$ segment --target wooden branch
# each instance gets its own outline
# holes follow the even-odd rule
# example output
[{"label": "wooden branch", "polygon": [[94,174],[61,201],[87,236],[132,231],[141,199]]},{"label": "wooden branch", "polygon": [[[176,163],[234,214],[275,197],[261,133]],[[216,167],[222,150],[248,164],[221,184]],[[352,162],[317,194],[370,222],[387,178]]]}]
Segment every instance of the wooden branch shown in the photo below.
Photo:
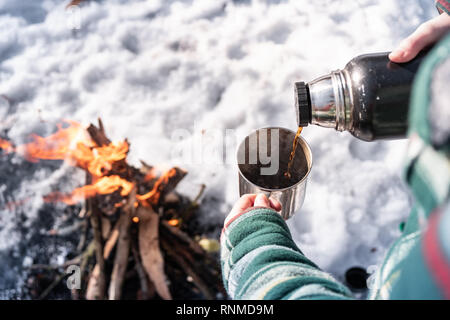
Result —
[{"label": "wooden branch", "polygon": [[77,247],[77,251],[80,252],[82,251],[86,243],[88,230],[88,223],[86,219],[83,219],[83,227],[79,242],[78,243]]},{"label": "wooden branch", "polygon": [[203,194],[206,188],[206,185],[205,184],[201,184],[200,189],[197,195],[191,203],[191,206],[197,206],[199,201]]},{"label": "wooden branch", "polygon": [[[98,122],[99,122],[98,127],[92,124],[87,128],[87,130],[91,138],[99,147],[104,146],[111,144],[111,141],[106,135],[103,124],[101,119],[99,117]],[[123,178],[130,180],[129,181],[133,180],[134,172],[139,171],[136,169],[128,165],[125,159],[123,159],[113,163],[110,173],[118,174]],[[129,147],[129,142],[125,139],[125,141]]]},{"label": "wooden branch", "polygon": [[202,281],[207,284],[207,288],[215,288],[218,292],[222,292],[225,296],[226,295],[221,281],[219,281],[219,274],[214,267],[215,264],[210,260],[206,252],[201,256],[194,257],[191,253],[191,251],[183,246],[175,245],[172,246],[176,254],[184,259],[192,268],[195,273],[200,276]]},{"label": "wooden branch", "polygon": [[[96,264],[89,278],[85,296],[87,300],[95,300],[98,295],[100,290],[99,286],[100,266]],[[120,219],[114,227],[110,233],[108,238],[104,246],[103,255],[104,260],[108,259],[118,239],[119,235],[119,225]]]},{"label": "wooden branch", "polygon": [[112,142],[111,141],[106,135],[104,129],[103,124],[99,118],[99,128],[92,124],[87,128],[87,130],[92,140],[99,146],[104,146],[108,145]]},{"label": "wooden branch", "polygon": [[153,283],[158,294],[163,299],[171,301],[172,297],[167,284],[166,276],[164,270],[164,260],[160,250],[159,239],[159,216],[155,213],[151,207],[138,207],[139,227],[138,235],[139,245],[139,249],[143,265],[149,277]]},{"label": "wooden branch", "polygon": [[95,241],[91,241],[83,253],[81,258],[80,267],[81,273],[84,273],[84,269],[85,270],[88,263],[89,258],[94,255],[95,251]]},{"label": "wooden branch", "polygon": [[36,269],[49,270],[64,269],[71,265],[78,265],[81,261],[82,255],[80,255],[59,265],[57,264],[54,265],[50,264],[34,264],[28,267],[30,269]]},{"label": "wooden branch", "polygon": [[186,175],[188,172],[177,167],[174,167],[160,177],[155,183],[152,190],[146,194],[138,196],[139,201],[146,201],[155,207],[159,205],[161,201],[164,197],[175,189],[178,184]]},{"label": "wooden branch", "polygon": [[195,241],[184,232],[178,228],[170,226],[165,220],[161,224],[161,235],[160,240],[164,250],[170,254],[172,259],[189,275],[193,278],[196,285],[206,297],[212,298],[211,292],[213,292],[206,288],[215,288],[216,291],[227,295],[219,278],[219,274],[215,268],[214,263],[210,258],[205,250]]},{"label": "wooden branch", "polygon": [[100,117],[98,119],[98,127],[101,132],[105,135],[105,132],[103,123]]},{"label": "wooden branch", "polygon": [[75,222],[69,226],[57,229],[53,229],[48,231],[47,234],[53,236],[64,236],[68,235],[81,228],[84,227],[85,221],[77,221]]},{"label": "wooden branch", "polygon": [[140,300],[148,300],[152,297],[154,296],[154,288],[152,284],[151,284],[143,267],[141,261],[139,253],[137,246],[136,239],[134,240],[136,241],[132,241],[131,248],[133,256],[135,263],[135,268],[139,278],[141,290],[141,295],[137,297],[139,301]]},{"label": "wooden branch", "polygon": [[109,289],[109,300],[120,300],[122,293],[122,288],[128,262],[130,247],[130,232],[131,220],[135,213],[136,191],[134,187],[129,196],[128,201],[119,219],[120,220],[119,229],[119,235],[115,257]]},{"label": "wooden branch", "polygon": [[201,256],[205,255],[205,252],[203,248],[187,234],[181,230],[175,227],[170,226],[167,221],[162,221],[161,224],[163,233],[167,233],[168,235],[173,237],[176,238],[177,242],[187,244],[190,250],[196,254]]},{"label": "wooden branch", "polygon": [[211,300],[215,298],[214,292],[212,291],[210,287],[203,279],[201,275],[191,266],[193,265],[189,263],[175,250],[174,243],[170,244],[166,241],[161,241],[162,246],[165,251],[180,267],[187,275],[191,276],[195,284],[205,297],[207,299]]},{"label": "wooden branch", "polygon": [[96,265],[98,269],[96,273],[95,278],[91,277],[94,282],[95,279],[95,286],[96,290],[93,292],[88,292],[87,299],[103,300],[104,298],[106,285],[105,274],[105,261],[103,255],[103,242],[100,221],[101,215],[95,202],[95,198],[91,199],[88,199],[91,215],[90,219],[94,234],[95,251],[96,261]]},{"label": "wooden branch", "polygon": [[[159,201],[156,202],[156,204],[159,204],[162,199],[168,194],[173,191],[182,179],[187,175],[187,171],[177,167],[175,167],[170,170],[171,172],[170,176],[168,177],[167,181],[164,181],[160,184],[157,187],[159,194]],[[161,180],[158,180],[155,184],[156,187],[156,184]]]},{"label": "wooden branch", "polygon": [[191,201],[189,205],[184,208],[184,210],[180,210],[179,214],[185,222],[190,220],[198,208],[199,206],[199,201],[203,194],[206,188],[206,184],[201,184],[200,189],[196,197]]},{"label": "wooden branch", "polygon": [[139,160],[141,164],[142,165],[141,170],[145,174],[150,171],[153,170],[153,166],[150,165],[143,160]]},{"label": "wooden branch", "polygon": [[63,273],[57,276],[54,280],[41,294],[38,298],[38,300],[43,300],[47,298],[47,297],[51,292],[66,276],[66,275],[63,271]]},{"label": "wooden branch", "polygon": [[[49,266],[41,265],[34,265],[30,268],[49,269],[54,269],[65,268],[71,265],[80,264],[81,273],[84,269],[86,264],[87,259],[93,254],[94,250],[94,240],[88,246],[84,252],[79,256],[66,262],[62,265],[58,266],[54,266],[48,265]],[[45,299],[58,284],[63,280],[66,275],[65,271],[56,278],[54,280],[39,297],[40,300]],[[77,296],[72,291],[72,296],[77,299]]]},{"label": "wooden branch", "polygon": [[111,231],[111,221],[107,218],[103,216],[101,218],[101,229],[102,239],[106,240],[108,237]]},{"label": "wooden branch", "polygon": [[105,260],[109,258],[110,254],[116,243],[119,237],[120,221],[120,219],[115,225],[111,232],[110,233],[108,239],[105,244],[104,249],[104,256]]},{"label": "wooden branch", "polygon": [[[115,261],[108,292],[109,292],[109,299],[120,299],[123,282],[123,279],[126,269],[129,252],[129,229],[134,208],[135,196],[135,188],[129,196],[128,203],[117,223],[119,229],[113,232],[112,236],[107,242],[108,247],[101,251],[103,260],[105,254],[107,257],[117,241],[119,242],[115,258]],[[88,285],[86,297],[87,299],[94,298],[98,296],[103,297],[103,295],[99,292],[104,292],[105,286],[103,282],[104,277],[103,273],[104,267],[104,261],[102,265],[97,263],[91,275]],[[99,146],[109,145],[111,141],[106,135],[103,124],[100,118],[98,120],[98,127],[92,124],[88,128],[87,130],[92,140]],[[103,234],[105,234],[106,229],[103,229]]]}]

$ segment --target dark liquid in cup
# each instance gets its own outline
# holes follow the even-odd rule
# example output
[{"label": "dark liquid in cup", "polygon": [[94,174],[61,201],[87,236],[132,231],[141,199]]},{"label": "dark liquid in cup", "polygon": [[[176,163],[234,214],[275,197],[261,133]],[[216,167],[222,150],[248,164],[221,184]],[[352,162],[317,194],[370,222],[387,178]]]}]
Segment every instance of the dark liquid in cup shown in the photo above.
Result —
[{"label": "dark liquid in cup", "polygon": [[298,142],[298,138],[299,138],[301,133],[303,129],[303,127],[299,126],[293,142],[293,145],[292,150],[290,154],[287,171],[285,173],[285,177],[288,179],[292,178],[291,177],[291,173],[290,173],[293,162],[295,155]]},{"label": "dark liquid in cup", "polygon": [[[278,145],[274,146],[268,145],[268,155],[278,154],[278,162],[279,166],[276,174],[266,175],[262,174],[261,169],[270,167],[273,163],[267,164],[262,164],[258,155],[257,163],[253,164],[249,164],[249,150],[255,151],[256,147],[253,143],[250,147],[250,141],[248,137],[246,140],[246,146],[244,150],[246,157],[245,163],[239,164],[239,168],[244,177],[252,183],[262,188],[271,189],[281,189],[289,187],[297,183],[304,178],[308,171],[308,162],[302,148],[298,146],[300,133],[299,132],[295,135],[291,132],[286,132],[280,131]],[[271,131],[277,129],[271,129],[267,131],[267,141],[271,142]],[[259,143],[259,138],[260,132],[255,132]],[[286,175],[289,169],[290,176]],[[279,150],[272,150],[277,147]],[[266,134],[265,132],[260,134]]]}]

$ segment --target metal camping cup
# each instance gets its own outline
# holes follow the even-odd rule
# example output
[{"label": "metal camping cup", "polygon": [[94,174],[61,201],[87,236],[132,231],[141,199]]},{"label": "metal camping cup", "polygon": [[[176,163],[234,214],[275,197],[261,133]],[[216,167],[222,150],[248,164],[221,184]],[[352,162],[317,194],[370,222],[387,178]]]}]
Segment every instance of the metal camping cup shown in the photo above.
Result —
[{"label": "metal camping cup", "polygon": [[239,191],[241,196],[245,194],[262,193],[269,197],[275,198],[281,203],[282,207],[281,216],[286,220],[292,217],[302,206],[304,201],[308,176],[312,167],[312,154],[309,146],[304,139],[300,136],[297,141],[297,147],[290,172],[291,178],[285,176],[287,169],[295,135],[293,131],[283,128],[277,127],[259,129],[252,133],[243,140],[239,146],[237,152],[237,157],[239,176]]}]

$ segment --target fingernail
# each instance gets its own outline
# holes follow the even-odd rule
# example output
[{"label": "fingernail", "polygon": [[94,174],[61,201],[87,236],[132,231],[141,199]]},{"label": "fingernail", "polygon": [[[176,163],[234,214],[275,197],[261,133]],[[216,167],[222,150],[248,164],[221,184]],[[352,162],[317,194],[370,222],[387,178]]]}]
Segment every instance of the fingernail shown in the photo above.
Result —
[{"label": "fingernail", "polygon": [[269,206],[270,204],[267,198],[264,194],[258,194],[255,200],[254,205],[257,206]]},{"label": "fingernail", "polygon": [[406,55],[406,52],[402,50],[395,50],[389,54],[389,59],[392,60],[399,60],[403,59]]},{"label": "fingernail", "polygon": [[404,51],[400,49],[398,49],[394,51],[390,54],[397,57],[402,57],[404,55]]},{"label": "fingernail", "polygon": [[258,194],[255,200],[255,201],[257,200],[262,201],[266,201],[267,199],[267,197],[263,194]]}]

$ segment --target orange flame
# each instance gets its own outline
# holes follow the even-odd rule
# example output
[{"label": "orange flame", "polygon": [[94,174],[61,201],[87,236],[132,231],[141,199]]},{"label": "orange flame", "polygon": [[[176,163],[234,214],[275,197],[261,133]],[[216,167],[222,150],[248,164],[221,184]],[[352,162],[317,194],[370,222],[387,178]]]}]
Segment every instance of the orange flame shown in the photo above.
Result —
[{"label": "orange flame", "polygon": [[103,176],[107,171],[111,170],[113,162],[125,159],[129,149],[129,145],[126,141],[118,142],[114,142],[106,146],[97,146],[87,135],[83,127],[74,121],[64,120],[71,125],[66,128],[62,128],[62,124],[58,124],[58,131],[47,137],[43,137],[33,134],[31,136],[34,141],[23,146],[18,146],[17,151],[25,155],[28,161],[36,162],[41,159],[52,160],[65,160],[84,169],[86,169],[93,175],[97,177]]},{"label": "orange flame", "polygon": [[147,182],[155,178],[157,174],[156,175],[156,170],[157,169],[153,168],[147,172],[144,178],[144,181]]},{"label": "orange flame", "polygon": [[139,217],[135,216],[132,218],[132,221],[135,223],[139,223],[140,220]]},{"label": "orange flame", "polygon": [[168,224],[171,226],[175,227],[179,225],[180,224],[180,220],[178,219],[172,219],[168,221]]},{"label": "orange flame", "polygon": [[95,183],[76,189],[68,195],[64,195],[60,193],[53,193],[46,197],[46,201],[61,201],[69,204],[73,204],[79,201],[97,194],[108,194],[122,188],[121,195],[125,196],[129,194],[133,186],[132,183],[117,176],[105,176],[112,168],[112,163],[125,159],[129,150],[129,145],[127,141],[118,142],[114,142],[106,146],[97,146],[90,138],[82,125],[74,121],[64,120],[65,123],[70,125],[64,129],[61,123],[57,125],[58,129],[57,132],[46,137],[42,137],[35,134],[31,135],[32,142],[14,148],[12,144],[8,141],[0,139],[0,148],[4,150],[8,153],[14,151],[24,156],[28,161],[37,162],[42,159],[49,160],[64,160],[89,171],[94,178]]},{"label": "orange flame", "polygon": [[87,169],[92,175],[97,176],[102,176],[108,171],[112,169],[112,163],[125,159],[127,155],[129,148],[129,144],[125,141],[120,142],[113,142],[107,146],[99,147],[94,148],[90,155],[85,148],[82,152],[76,154],[75,157],[80,166]]},{"label": "orange flame", "polygon": [[[126,180],[117,175],[107,175],[115,162],[126,159],[129,149],[128,141],[113,142],[105,146],[98,146],[92,140],[83,126],[75,121],[63,120],[68,126],[64,128],[62,123],[57,125],[58,131],[44,138],[35,134],[31,135],[31,142],[15,147],[8,141],[0,139],[0,148],[8,153],[15,152],[22,155],[29,161],[36,162],[43,159],[48,160],[65,160],[70,164],[87,170],[93,177],[94,183],[75,189],[69,194],[57,192],[52,193],[45,197],[45,201],[60,201],[70,205],[99,194],[110,194],[120,189],[120,195],[127,196],[135,185],[131,182]],[[143,195],[137,195],[135,205],[149,206],[158,202],[161,194],[161,189],[176,173],[176,169],[172,168],[160,177],[155,183],[151,191]],[[157,176],[156,169],[152,168],[143,180],[149,182]],[[123,204],[119,203],[115,207],[119,207]]]},{"label": "orange flame", "polygon": [[30,136],[33,141],[24,145],[18,146],[16,149],[17,152],[24,155],[28,161],[37,162],[40,160],[63,160],[69,158],[73,149],[73,144],[83,138],[83,143],[93,147],[93,142],[85,136],[82,136],[84,132],[83,128],[79,123],[68,120],[64,120],[65,123],[69,124],[69,127],[63,128],[61,123],[57,125],[59,131],[47,137],[42,137],[33,133]]},{"label": "orange flame", "polygon": [[87,198],[93,197],[98,194],[102,194],[103,195],[113,193],[121,188],[120,194],[124,196],[128,195],[131,191],[134,184],[116,175],[112,176],[107,176],[99,178],[94,184],[86,185],[82,187],[74,189],[70,194],[62,194],[58,192],[52,193],[44,198],[46,201],[51,202],[58,201],[63,202],[69,205],[72,205]]},{"label": "orange flame", "polygon": [[41,160],[65,160],[84,169],[86,169],[93,175],[99,177],[103,176],[106,171],[110,170],[113,162],[125,159],[129,150],[129,145],[127,141],[118,142],[114,142],[106,146],[98,146],[88,137],[84,128],[78,122],[67,120],[63,120],[70,126],[63,129],[62,124],[58,124],[58,131],[47,137],[42,137],[35,134],[31,134],[32,142],[13,148],[11,143],[5,140],[0,140],[0,148],[10,152],[14,150],[25,156],[27,160],[34,162]]},{"label": "orange flame", "polygon": [[6,150],[5,151],[6,153],[10,153],[10,152],[14,151],[14,149],[11,143],[7,141],[0,138],[0,149]]},{"label": "orange flame", "polygon": [[143,195],[137,195],[136,197],[139,201],[143,202],[147,200],[152,203],[157,203],[159,200],[160,192],[159,188],[160,189],[161,185],[168,182],[169,178],[170,178],[176,175],[176,169],[172,168],[158,179],[155,183],[152,190],[149,192]]}]

